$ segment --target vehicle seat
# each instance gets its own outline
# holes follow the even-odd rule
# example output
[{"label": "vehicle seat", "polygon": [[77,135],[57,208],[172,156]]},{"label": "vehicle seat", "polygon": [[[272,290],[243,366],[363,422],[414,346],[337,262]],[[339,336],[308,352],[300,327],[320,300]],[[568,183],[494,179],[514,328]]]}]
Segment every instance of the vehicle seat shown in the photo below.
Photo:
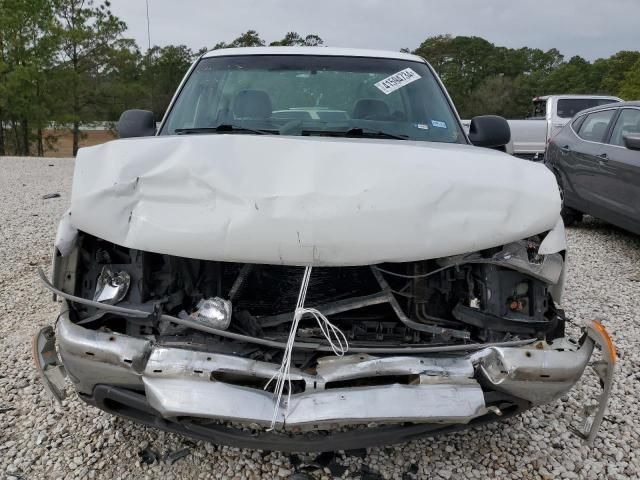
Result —
[{"label": "vehicle seat", "polygon": [[384,101],[376,99],[362,99],[355,103],[353,111],[352,118],[356,119],[379,120],[389,120],[392,115],[388,106]]},{"label": "vehicle seat", "polygon": [[264,120],[270,118],[272,114],[272,103],[270,98],[266,92],[259,90],[244,90],[239,92],[234,98],[232,104],[232,108],[233,116],[237,119]]},{"label": "vehicle seat", "polygon": [[597,122],[593,127],[590,136],[589,134],[589,139],[596,142],[601,142],[604,140],[604,136],[608,127],[608,122]]}]

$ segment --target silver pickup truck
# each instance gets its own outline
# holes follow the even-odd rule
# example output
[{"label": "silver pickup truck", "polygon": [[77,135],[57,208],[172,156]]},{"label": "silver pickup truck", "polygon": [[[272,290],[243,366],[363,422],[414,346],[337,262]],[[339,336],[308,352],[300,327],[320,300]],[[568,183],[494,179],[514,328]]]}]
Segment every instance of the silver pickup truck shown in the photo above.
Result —
[{"label": "silver pickup truck", "polygon": [[[511,132],[511,140],[506,147],[506,152],[516,156],[532,160],[542,160],[549,140],[555,136],[569,121],[577,113],[586,109],[610,103],[623,101],[619,98],[610,96],[588,95],[547,95],[533,98],[532,115],[526,119],[508,120]],[[471,120],[463,120],[463,126],[468,130]]]}]

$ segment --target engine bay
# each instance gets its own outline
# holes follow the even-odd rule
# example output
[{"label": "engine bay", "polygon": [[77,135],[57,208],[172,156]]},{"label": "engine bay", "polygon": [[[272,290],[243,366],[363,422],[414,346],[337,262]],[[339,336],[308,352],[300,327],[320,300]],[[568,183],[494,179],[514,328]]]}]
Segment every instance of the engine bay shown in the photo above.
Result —
[{"label": "engine bay", "polygon": [[[322,312],[344,333],[351,347],[363,351],[370,349],[484,344],[532,339],[554,340],[564,334],[564,315],[552,301],[549,286],[557,282],[564,261],[561,254],[541,255],[537,253],[541,238],[536,238],[474,253],[426,261],[343,267],[314,267],[309,283],[306,304]],[[146,317],[124,315],[76,303],[72,314],[75,322],[87,328],[154,340],[161,345],[187,346],[192,349],[224,353],[232,352],[256,360],[278,360],[282,350],[218,336],[203,328],[191,328],[170,319],[187,319],[249,338],[285,342],[290,332],[304,268],[298,266],[248,264],[197,260],[130,249],[81,233],[74,259],[67,261],[64,279],[78,297],[148,312]],[[312,318],[303,317],[297,332],[297,340],[321,345],[326,344],[322,331]],[[302,367],[313,362],[315,352],[296,351],[292,361],[295,366]]]}]

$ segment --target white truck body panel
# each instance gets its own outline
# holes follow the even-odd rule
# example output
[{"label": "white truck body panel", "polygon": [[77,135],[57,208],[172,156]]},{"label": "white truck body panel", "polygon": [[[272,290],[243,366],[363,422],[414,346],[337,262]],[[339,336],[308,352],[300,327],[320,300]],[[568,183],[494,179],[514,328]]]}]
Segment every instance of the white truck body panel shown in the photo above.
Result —
[{"label": "white truck body panel", "polygon": [[342,266],[414,261],[448,256],[502,245],[550,230],[556,225],[560,210],[559,194],[553,174],[545,166],[516,160],[501,152],[468,145],[386,140],[234,135],[173,136],[120,140],[80,150],[76,161],[70,216],[66,217],[74,228],[129,248],[184,257],[234,262],[297,265]]}]

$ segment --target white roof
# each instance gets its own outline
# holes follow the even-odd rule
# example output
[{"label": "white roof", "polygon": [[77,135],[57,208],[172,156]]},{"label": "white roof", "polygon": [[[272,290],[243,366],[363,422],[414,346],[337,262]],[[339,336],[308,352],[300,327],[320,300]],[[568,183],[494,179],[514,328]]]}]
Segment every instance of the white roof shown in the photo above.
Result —
[{"label": "white roof", "polygon": [[534,97],[533,101],[543,101],[551,98],[560,99],[566,99],[577,98],[581,99],[585,98],[590,99],[611,99],[621,101],[621,99],[617,97],[613,96],[601,95],[579,94],[561,94],[559,95],[550,95]]},{"label": "white roof", "polygon": [[253,55],[311,55],[334,56],[369,57],[374,58],[386,58],[425,62],[421,57],[411,54],[399,52],[380,50],[359,49],[345,48],[321,47],[245,47],[241,48],[233,48],[213,50],[203,55],[204,58],[223,56],[242,55],[242,56]]}]

